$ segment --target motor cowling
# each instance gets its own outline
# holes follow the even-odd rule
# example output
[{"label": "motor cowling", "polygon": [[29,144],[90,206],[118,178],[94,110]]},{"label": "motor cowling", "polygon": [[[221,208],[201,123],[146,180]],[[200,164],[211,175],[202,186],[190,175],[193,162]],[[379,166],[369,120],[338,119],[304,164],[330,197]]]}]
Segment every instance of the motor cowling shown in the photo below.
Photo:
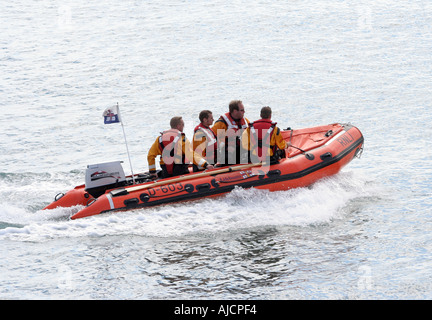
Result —
[{"label": "motor cowling", "polygon": [[85,190],[91,195],[96,198],[105,193],[106,190],[122,186],[126,183],[126,179],[124,171],[122,165],[122,161],[114,161],[116,162],[111,162],[89,165],[87,166],[85,178]]}]

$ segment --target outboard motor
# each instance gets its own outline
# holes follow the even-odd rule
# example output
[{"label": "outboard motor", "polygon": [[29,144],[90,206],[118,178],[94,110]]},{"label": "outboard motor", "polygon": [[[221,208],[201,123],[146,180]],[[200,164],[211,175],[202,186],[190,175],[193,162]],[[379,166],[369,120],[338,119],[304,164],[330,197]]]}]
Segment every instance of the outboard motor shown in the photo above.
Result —
[{"label": "outboard motor", "polygon": [[89,165],[87,167],[85,179],[85,191],[87,192],[95,198],[97,198],[106,192],[106,190],[123,186],[126,184],[126,179],[124,171],[122,165],[121,166],[122,161],[117,161],[113,162],[109,162],[99,164]]}]

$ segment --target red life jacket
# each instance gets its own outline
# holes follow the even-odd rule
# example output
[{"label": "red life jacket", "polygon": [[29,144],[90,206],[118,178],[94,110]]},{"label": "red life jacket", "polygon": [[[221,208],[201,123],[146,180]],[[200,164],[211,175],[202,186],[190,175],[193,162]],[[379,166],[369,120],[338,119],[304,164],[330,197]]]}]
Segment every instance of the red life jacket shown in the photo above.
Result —
[{"label": "red life jacket", "polygon": [[201,122],[200,124],[196,126],[194,130],[194,134],[199,130],[204,133],[204,135],[206,138],[207,143],[206,144],[206,160],[210,160],[211,163],[216,163],[215,159],[217,152],[218,145],[217,144],[217,138],[214,132],[209,127],[205,127]]},{"label": "red life jacket", "polygon": [[185,162],[185,157],[180,146],[180,150],[176,150],[177,143],[180,138],[185,139],[185,134],[176,129],[170,129],[161,133],[161,135],[159,138],[159,145],[162,152],[162,159],[164,163],[169,174],[173,174],[174,165],[179,163],[184,164]]},{"label": "red life jacket", "polygon": [[250,124],[251,151],[256,149],[256,155],[260,161],[265,161],[267,153],[269,148],[273,150],[273,154],[275,154],[276,146],[270,146],[271,137],[275,128],[277,123],[272,121],[268,119],[260,119]]},{"label": "red life jacket", "polygon": [[240,139],[239,130],[243,130],[247,128],[248,128],[248,124],[245,119],[246,118],[243,118],[239,120],[235,120],[232,118],[230,113],[229,112],[227,113],[222,115],[220,119],[227,124],[227,127],[225,137],[225,141],[224,141],[227,148],[229,140],[231,139],[227,138],[231,136],[236,136],[236,137],[235,141],[231,140],[231,143],[235,143],[237,147],[240,147]]},{"label": "red life jacket", "polygon": [[232,129],[235,131],[237,131],[241,129],[245,129],[249,126],[248,125],[244,117],[243,118],[239,120],[235,120],[232,118],[230,113],[229,112],[225,114],[221,116],[221,117],[227,125],[227,130]]}]

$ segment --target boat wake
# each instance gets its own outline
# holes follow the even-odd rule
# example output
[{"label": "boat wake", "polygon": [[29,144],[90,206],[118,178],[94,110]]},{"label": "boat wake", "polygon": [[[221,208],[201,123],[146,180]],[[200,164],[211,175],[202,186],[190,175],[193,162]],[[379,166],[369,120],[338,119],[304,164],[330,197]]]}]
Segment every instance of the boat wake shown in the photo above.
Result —
[{"label": "boat wake", "polygon": [[358,198],[374,196],[375,191],[368,187],[367,178],[353,172],[345,172],[322,180],[309,187],[273,192],[265,190],[236,188],[227,195],[216,198],[210,198],[124,212],[108,213],[82,219],[74,220],[68,219],[83,207],[60,208],[49,210],[38,210],[24,209],[13,204],[3,203],[0,209],[0,238],[21,241],[47,241],[58,238],[83,237],[98,237],[114,235],[134,235],[148,237],[178,237],[190,235],[214,235],[240,229],[270,226],[303,226],[328,223],[335,219],[340,219],[350,213],[349,203]]}]

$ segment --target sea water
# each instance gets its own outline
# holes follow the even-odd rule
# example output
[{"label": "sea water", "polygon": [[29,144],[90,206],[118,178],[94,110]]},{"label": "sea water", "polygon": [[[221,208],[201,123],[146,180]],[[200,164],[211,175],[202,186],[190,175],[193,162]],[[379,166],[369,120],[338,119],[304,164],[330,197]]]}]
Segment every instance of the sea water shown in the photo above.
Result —
[{"label": "sea water", "polygon": [[[18,1],[0,3],[0,299],[432,299],[431,255],[432,249],[431,153],[432,7],[430,1],[241,1],[73,1]],[[237,188],[223,197],[71,220],[78,207],[41,211],[57,195],[83,183],[86,165],[121,160],[127,173],[148,171],[147,151],[160,132],[168,128],[171,116],[183,116],[186,134],[190,139],[201,109],[211,109],[215,118],[227,111],[229,100],[242,99],[248,120],[257,120],[261,106],[270,105],[279,128],[302,128],[338,122],[351,123],[361,130],[365,138],[365,152],[336,175],[304,188],[275,192]],[[132,163],[131,169],[120,124],[103,125],[103,110],[119,102]]]}]

